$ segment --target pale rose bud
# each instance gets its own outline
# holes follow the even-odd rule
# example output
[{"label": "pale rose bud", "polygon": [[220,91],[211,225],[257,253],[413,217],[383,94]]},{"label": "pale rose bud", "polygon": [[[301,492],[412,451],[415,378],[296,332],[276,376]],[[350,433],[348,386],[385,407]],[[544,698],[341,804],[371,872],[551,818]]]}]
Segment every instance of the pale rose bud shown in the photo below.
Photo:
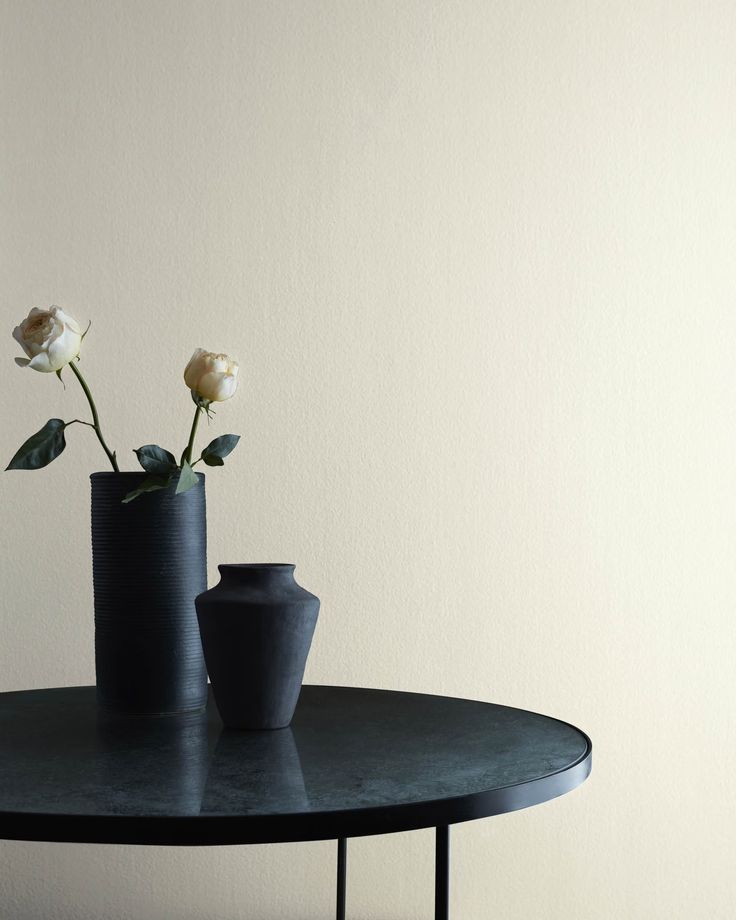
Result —
[{"label": "pale rose bud", "polygon": [[201,398],[210,402],[224,401],[232,397],[236,391],[237,385],[238,364],[227,355],[209,352],[197,347],[184,372],[184,379],[187,386]]},{"label": "pale rose bud", "polygon": [[80,327],[74,319],[56,306],[50,306],[47,311],[32,307],[28,316],[13,332],[13,336],[27,354],[28,358],[15,358],[15,363],[22,367],[27,366],[40,372],[57,372],[79,355],[83,335]]}]

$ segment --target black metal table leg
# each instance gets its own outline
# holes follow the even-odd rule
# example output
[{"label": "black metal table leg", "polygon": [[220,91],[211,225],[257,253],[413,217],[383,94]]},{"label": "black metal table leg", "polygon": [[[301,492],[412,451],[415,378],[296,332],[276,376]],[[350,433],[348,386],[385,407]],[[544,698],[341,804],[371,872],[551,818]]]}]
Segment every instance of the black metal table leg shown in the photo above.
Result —
[{"label": "black metal table leg", "polygon": [[337,866],[337,886],[336,909],[336,920],[345,920],[346,902],[346,875],[347,853],[347,841],[345,837],[338,839]]},{"label": "black metal table leg", "polygon": [[449,826],[437,826],[436,831],[435,892],[435,920],[449,920]]}]

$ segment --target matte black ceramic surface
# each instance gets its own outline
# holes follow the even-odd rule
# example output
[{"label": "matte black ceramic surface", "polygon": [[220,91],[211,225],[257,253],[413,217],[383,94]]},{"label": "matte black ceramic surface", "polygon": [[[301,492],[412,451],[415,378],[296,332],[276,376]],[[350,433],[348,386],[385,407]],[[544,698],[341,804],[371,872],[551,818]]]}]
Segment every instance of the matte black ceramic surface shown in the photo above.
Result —
[{"label": "matte black ceramic surface", "polygon": [[320,606],[319,599],[294,582],[294,564],[242,564],[217,566],[222,579],[215,587],[195,598],[205,658],[217,706],[224,724],[230,728],[254,730],[281,729],[290,724],[297,702]]},{"label": "matte black ceramic surface", "polygon": [[569,791],[584,781],[591,768],[591,745],[585,734],[570,725],[539,714],[487,703],[418,694],[351,688],[304,686],[291,727],[278,732],[234,732],[223,728],[211,704],[207,712],[158,720],[139,720],[107,715],[96,708],[94,687],[0,693],[0,838],[12,839],[154,844],[230,844],[323,839],[393,832],[462,822],[537,804]]},{"label": "matte black ceramic surface", "polygon": [[146,478],[146,473],[111,473],[92,473],[92,531],[96,676],[99,705],[107,710],[142,715],[162,715],[204,708],[207,698],[206,672],[193,599],[206,587],[206,513],[204,476],[198,473],[201,484],[178,496],[172,488],[145,494],[125,505],[122,498]]}]

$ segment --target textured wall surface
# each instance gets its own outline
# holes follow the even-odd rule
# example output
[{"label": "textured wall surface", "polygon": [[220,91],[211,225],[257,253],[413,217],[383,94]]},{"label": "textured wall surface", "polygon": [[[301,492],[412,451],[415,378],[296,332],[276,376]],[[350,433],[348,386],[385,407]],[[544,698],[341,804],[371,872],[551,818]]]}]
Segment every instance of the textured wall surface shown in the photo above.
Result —
[{"label": "textured wall surface", "polygon": [[[242,361],[241,392],[219,409],[213,432],[244,435],[228,466],[208,476],[211,581],[218,561],[295,561],[300,580],[324,601],[307,676],[313,682],[404,688],[489,699],[553,714],[583,726],[595,739],[595,772],[583,789],[539,808],[459,827],[454,832],[454,909],[463,920],[730,920],[733,916],[736,605],[735,446],[736,238],[736,9],[731,1],[580,0],[251,2],[247,0],[0,0],[0,265],[3,335],[2,447],[6,458],[47,418],[84,415],[79,388],[15,366],[10,331],[31,306],[58,303],[91,326],[83,357],[112,444],[134,469],[133,447],[152,441],[183,448],[192,406],[180,376],[194,346],[226,350]],[[0,916],[5,920],[318,920],[333,910],[334,845],[323,843],[205,851],[10,843],[0,845]],[[91,683],[93,671],[88,474],[105,460],[91,432],[76,425],[65,454],[44,472],[1,474],[0,689]],[[351,844],[350,915],[357,920],[418,920],[432,915],[432,835],[424,832]]]}]

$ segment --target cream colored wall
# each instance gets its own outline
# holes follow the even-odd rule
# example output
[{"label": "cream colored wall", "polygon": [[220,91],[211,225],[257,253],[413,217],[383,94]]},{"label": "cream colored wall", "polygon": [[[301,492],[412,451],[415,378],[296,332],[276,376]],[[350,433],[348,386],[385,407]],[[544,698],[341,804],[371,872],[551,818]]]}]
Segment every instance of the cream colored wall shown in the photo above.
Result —
[{"label": "cream colored wall", "polygon": [[[151,441],[184,446],[191,407],[180,373],[194,346],[228,350],[242,360],[242,390],[218,415],[215,431],[244,435],[229,465],[209,475],[210,575],[220,560],[295,560],[301,581],[324,599],[308,680],[428,691],[494,700],[555,714],[585,727],[595,740],[595,773],[583,788],[544,807],[455,828],[453,902],[458,919],[725,920],[734,916],[735,601],[736,9],[731,1],[485,2],[142,2],[2,0],[0,24],[0,254],[4,347],[2,442],[5,459],[45,418],[85,412],[78,390],[14,366],[10,331],[30,306],[58,303],[93,325],[83,355],[112,442],[133,469],[132,447]],[[5,920],[258,920],[329,917],[333,900],[333,843],[191,850],[6,843],[0,851],[0,916]],[[77,429],[64,456],[45,472],[2,474],[0,686],[5,689],[93,682],[87,475],[104,459],[90,433]],[[390,920],[431,917],[433,836],[425,832],[351,843],[349,916]]]}]

